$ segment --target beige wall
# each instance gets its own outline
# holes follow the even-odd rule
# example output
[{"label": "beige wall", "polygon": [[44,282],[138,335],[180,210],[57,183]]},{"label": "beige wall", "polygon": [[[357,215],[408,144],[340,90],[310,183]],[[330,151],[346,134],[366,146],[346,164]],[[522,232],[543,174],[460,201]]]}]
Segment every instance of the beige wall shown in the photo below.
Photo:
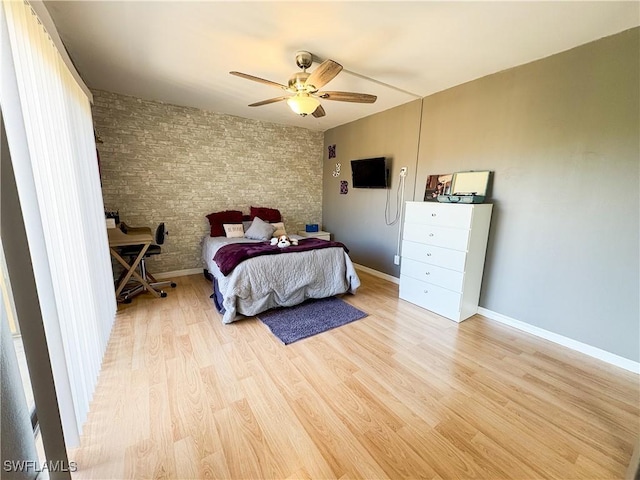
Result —
[{"label": "beige wall", "polygon": [[[397,198],[400,168],[404,166],[408,167],[410,174],[406,180],[405,190],[406,200],[410,200],[413,194],[417,153],[421,100],[412,102],[327,131],[325,135],[324,162],[323,223],[324,229],[330,231],[335,239],[346,244],[350,251],[351,258],[355,262],[388,274],[399,276],[399,267],[393,263],[401,221],[392,226],[386,225],[385,210],[388,201],[388,217],[392,218],[398,206]],[[385,156],[391,164],[391,189],[353,189],[352,184],[350,160]],[[340,180],[349,182],[348,195],[339,194]],[[328,159],[328,145],[336,145],[336,158]],[[332,175],[337,163],[342,164],[339,178]]]},{"label": "beige wall", "polygon": [[640,111],[639,98],[639,29],[634,29],[425,98],[418,173],[419,180],[439,171],[494,170],[493,195],[494,211],[480,305],[488,309],[639,362],[639,341],[639,214]]},{"label": "beige wall", "polygon": [[202,110],[149,101],[102,91],[94,91],[93,115],[96,128],[104,143],[98,145],[101,161],[103,191],[105,208],[120,211],[121,219],[129,224],[154,227],[164,221],[170,234],[161,254],[148,263],[151,272],[163,272],[202,267],[200,241],[209,228],[205,215],[215,211],[235,208],[249,214],[249,206],[264,206],[280,209],[288,231],[294,232],[308,223],[320,223],[322,207],[322,133],[246,119]]},{"label": "beige wall", "polygon": [[[639,178],[640,148],[639,95],[640,29],[636,28],[544,59],[468,83],[424,98],[417,170],[409,169],[410,184],[415,184],[415,200],[423,199],[426,176],[435,173],[487,169],[495,172],[492,199],[494,207],[480,306],[635,361],[640,361],[639,291],[640,197]],[[367,228],[381,217],[381,199],[365,192],[337,200],[325,152],[324,220],[329,226],[344,235],[360,263],[395,275],[387,260],[393,257],[396,232],[376,224],[376,228]],[[416,130],[421,121],[411,117],[395,117],[386,112],[326,132],[325,144],[337,143],[343,166],[354,156],[389,153],[382,143],[403,146],[406,152],[418,150],[405,135]],[[375,256],[361,254],[360,247],[372,241],[376,243]]]}]

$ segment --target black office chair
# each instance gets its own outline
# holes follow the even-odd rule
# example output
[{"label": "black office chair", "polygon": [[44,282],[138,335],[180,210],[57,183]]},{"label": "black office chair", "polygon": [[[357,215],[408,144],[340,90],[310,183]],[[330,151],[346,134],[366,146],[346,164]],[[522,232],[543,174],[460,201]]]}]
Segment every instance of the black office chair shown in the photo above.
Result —
[{"label": "black office chair", "polygon": [[[165,237],[168,233],[165,228],[165,223],[160,223],[157,228],[155,234],[155,243],[149,246],[139,264],[140,272],[141,277],[145,279],[153,289],[157,289],[169,285],[174,288],[178,285],[171,280],[161,281],[156,280],[154,276],[147,271],[145,260],[147,258],[161,253],[161,249],[160,245],[164,245]],[[121,294],[123,303],[130,303],[133,297],[147,290],[145,286],[134,280],[134,284],[131,288],[123,290]],[[120,248],[120,255],[129,257],[131,264],[140,253],[142,246],[138,245],[126,246]],[[130,229],[134,230],[122,222],[121,227],[125,233]],[[159,290],[160,296],[164,298],[168,295],[165,291]]]}]

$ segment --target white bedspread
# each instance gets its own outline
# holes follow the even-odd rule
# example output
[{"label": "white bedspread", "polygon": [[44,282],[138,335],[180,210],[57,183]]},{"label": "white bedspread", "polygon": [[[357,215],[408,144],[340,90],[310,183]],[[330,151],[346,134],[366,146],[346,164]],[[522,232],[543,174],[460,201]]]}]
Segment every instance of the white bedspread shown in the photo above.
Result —
[{"label": "white bedspread", "polygon": [[219,248],[230,243],[249,243],[257,241],[241,238],[212,237],[208,236],[203,239],[203,259],[210,273],[216,277],[223,300],[225,311],[222,321],[227,324],[247,316],[252,316],[277,306],[293,306],[311,298],[323,298],[348,292],[354,294],[360,285],[360,280],[348,255],[342,247],[328,248],[299,252],[260,256],[243,261],[226,278],[219,270],[213,258]]}]

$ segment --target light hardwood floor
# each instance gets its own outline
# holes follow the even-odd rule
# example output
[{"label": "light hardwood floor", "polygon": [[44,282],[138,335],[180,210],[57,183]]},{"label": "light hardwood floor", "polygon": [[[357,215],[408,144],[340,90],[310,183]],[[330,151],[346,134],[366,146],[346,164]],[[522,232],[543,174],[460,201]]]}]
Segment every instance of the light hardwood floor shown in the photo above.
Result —
[{"label": "light hardwood floor", "polygon": [[255,317],[224,326],[209,297],[211,285],[201,276],[182,277],[166,299],[139,297],[119,310],[79,449],[69,452],[80,468],[73,478],[101,479],[146,478],[278,478],[457,478],[518,479],[623,478],[639,433],[639,389],[638,376],[476,315],[459,325],[398,299],[397,285],[361,272],[362,287],[355,296],[345,295],[344,300],[369,313],[367,318],[284,347]]}]

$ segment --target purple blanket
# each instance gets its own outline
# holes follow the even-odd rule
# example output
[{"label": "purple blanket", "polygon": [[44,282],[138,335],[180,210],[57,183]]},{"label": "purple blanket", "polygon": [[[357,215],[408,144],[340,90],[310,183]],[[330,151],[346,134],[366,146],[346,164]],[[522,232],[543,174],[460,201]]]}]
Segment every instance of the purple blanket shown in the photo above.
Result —
[{"label": "purple blanket", "polygon": [[259,256],[306,251],[310,250],[334,247],[341,247],[348,253],[347,247],[343,243],[313,238],[300,239],[298,245],[291,245],[282,249],[267,242],[255,243],[239,243],[226,245],[220,248],[215,254],[213,259],[216,263],[223,275],[227,276],[238,264],[247,259]]}]

